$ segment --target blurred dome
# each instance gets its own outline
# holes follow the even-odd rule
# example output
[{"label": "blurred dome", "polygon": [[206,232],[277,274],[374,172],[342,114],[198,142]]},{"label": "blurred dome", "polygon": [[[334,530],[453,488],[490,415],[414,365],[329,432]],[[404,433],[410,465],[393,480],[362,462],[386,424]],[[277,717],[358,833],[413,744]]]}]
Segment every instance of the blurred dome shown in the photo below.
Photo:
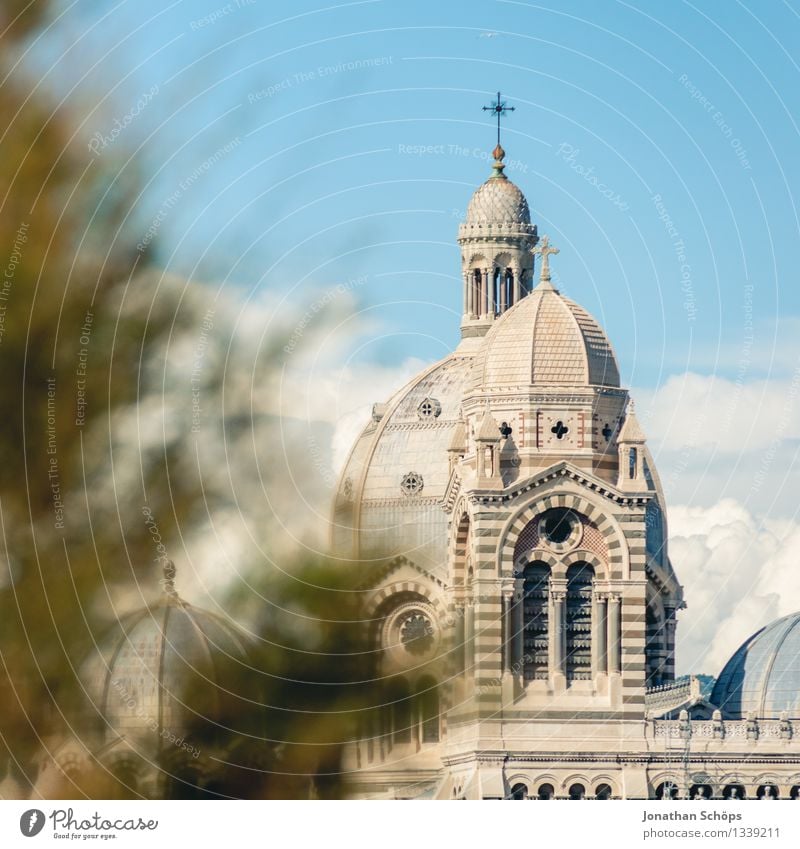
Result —
[{"label": "blurred dome", "polygon": [[237,731],[253,726],[253,719],[264,714],[252,683],[255,676],[249,656],[248,638],[225,619],[186,603],[170,588],[160,602],[124,618],[84,665],[82,675],[87,694],[104,723],[103,734],[109,741],[122,737],[159,750],[169,742],[182,738]]},{"label": "blurred dome", "polygon": [[473,388],[496,388],[547,384],[551,385],[620,387],[619,371],[611,344],[597,321],[579,305],[563,296],[551,286],[540,285],[496,321],[485,337],[485,344],[476,358],[473,370]]},{"label": "blurred dome", "polygon": [[781,712],[788,712],[789,718],[800,718],[800,611],[779,619],[756,632],[737,650],[722,670],[710,698],[711,702],[720,709],[726,719],[746,718],[749,712],[763,718],[780,718]]}]

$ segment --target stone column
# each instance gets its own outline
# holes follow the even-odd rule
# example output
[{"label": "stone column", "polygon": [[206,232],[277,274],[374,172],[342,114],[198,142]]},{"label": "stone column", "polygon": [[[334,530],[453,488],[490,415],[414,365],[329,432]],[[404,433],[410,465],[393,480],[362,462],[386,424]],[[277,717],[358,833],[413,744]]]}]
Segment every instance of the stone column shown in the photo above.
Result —
[{"label": "stone column", "polygon": [[516,627],[517,613],[517,603],[515,597],[513,581],[502,585],[504,622],[503,633],[503,657],[504,661],[503,672],[512,673],[516,669],[517,659],[517,631]]},{"label": "stone column", "polygon": [[493,279],[490,275],[491,268],[484,268],[484,288],[482,308],[483,315],[490,316],[493,308]]},{"label": "stone column", "polygon": [[504,585],[502,588],[503,610],[503,638],[504,646],[503,650],[504,660],[504,664],[503,668],[504,674],[510,674],[514,666],[514,645],[513,612],[514,602],[513,585]]},{"label": "stone column", "polygon": [[504,313],[507,307],[507,295],[508,283],[506,275],[506,269],[500,268],[498,275],[498,282],[500,291],[499,294],[499,313]]},{"label": "stone column", "polygon": [[522,678],[524,663],[523,659],[524,653],[524,600],[523,583],[522,579],[515,579],[515,586],[512,623],[514,639],[514,662],[518,665],[517,672]]},{"label": "stone column", "polygon": [[522,298],[521,289],[521,283],[520,278],[521,274],[519,266],[512,266],[512,281],[511,285],[512,297],[512,305],[517,303]]},{"label": "stone column", "polygon": [[609,674],[619,674],[621,671],[621,654],[620,615],[621,601],[620,596],[616,594],[612,594],[609,598],[608,603],[608,670]]},{"label": "stone column", "polygon": [[665,656],[663,660],[662,677],[667,681],[674,680],[675,635],[676,627],[676,612],[674,608],[667,608],[665,612],[666,613],[665,628]]},{"label": "stone column", "polygon": [[466,665],[465,624],[466,608],[463,603],[458,603],[455,608],[455,629],[454,637],[456,649],[456,671],[457,675],[463,675]]},{"label": "stone column", "polygon": [[608,657],[607,652],[607,596],[603,593],[597,593],[595,597],[594,614],[594,620],[592,624],[592,644],[595,650],[595,674],[606,673]]},{"label": "stone column", "polygon": [[565,627],[564,612],[566,594],[565,590],[559,589],[550,591],[550,600],[551,614],[549,618],[548,639],[550,646],[550,654],[551,662],[550,675],[566,675],[565,664]]},{"label": "stone column", "polygon": [[474,678],[474,605],[473,601],[470,597],[465,604],[465,638],[464,667],[466,676],[471,679]]}]

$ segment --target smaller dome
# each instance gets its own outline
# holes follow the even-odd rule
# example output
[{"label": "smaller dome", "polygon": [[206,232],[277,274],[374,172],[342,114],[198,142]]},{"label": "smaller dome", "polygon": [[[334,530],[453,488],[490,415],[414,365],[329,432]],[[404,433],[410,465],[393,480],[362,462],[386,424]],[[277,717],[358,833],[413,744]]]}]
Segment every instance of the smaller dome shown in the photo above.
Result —
[{"label": "smaller dome", "polygon": [[739,648],[724,667],[714,687],[710,700],[721,710],[723,717],[733,719],[746,718],[750,712],[761,718],[780,718],[781,713],[786,712],[790,718],[800,718],[800,611],[777,620],[758,631]]},{"label": "smaller dome", "polygon": [[526,199],[521,190],[503,174],[492,176],[475,191],[467,207],[466,224],[481,224],[530,225],[530,210]]},{"label": "smaller dome", "polygon": [[182,738],[241,730],[241,720],[247,722],[261,709],[257,698],[251,699],[244,693],[245,683],[256,677],[248,652],[248,638],[223,618],[190,605],[173,594],[151,607],[145,608],[121,620],[107,640],[85,663],[82,672],[87,695],[102,718],[102,732],[109,741],[120,736],[157,751]]},{"label": "smaller dome", "polygon": [[564,297],[549,284],[540,285],[497,319],[485,337],[485,342],[473,365],[473,388],[504,388],[537,385],[588,386],[620,387],[619,371],[611,344],[597,321],[578,304]]}]

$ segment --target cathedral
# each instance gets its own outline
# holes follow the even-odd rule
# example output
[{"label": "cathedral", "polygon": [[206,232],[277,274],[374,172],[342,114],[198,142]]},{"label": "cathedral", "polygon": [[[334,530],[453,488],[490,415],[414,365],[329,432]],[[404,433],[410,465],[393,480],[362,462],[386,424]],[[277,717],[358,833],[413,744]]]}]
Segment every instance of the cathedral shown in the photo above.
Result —
[{"label": "cathedral", "polygon": [[758,632],[735,653],[715,681],[707,676],[675,677],[675,632],[685,596],[668,556],[666,508],[661,483],[610,342],[596,319],[555,287],[549,266],[558,249],[538,233],[522,191],[507,177],[499,137],[491,175],[474,193],[458,231],[463,292],[461,341],[452,353],[417,376],[385,403],[376,404],[341,473],[332,514],[332,546],[338,556],[383,567],[363,592],[384,693],[348,754],[354,795],[369,798],[491,799],[798,799],[800,792],[800,614],[783,618]]},{"label": "cathedral", "polygon": [[[538,233],[522,191],[505,175],[505,152],[497,141],[491,175],[474,193],[458,233],[462,262],[463,308],[460,342],[454,352],[421,373],[386,402],[374,404],[370,419],[351,450],[336,490],[331,526],[332,549],[348,569],[363,567],[363,616],[371,639],[363,679],[371,662],[381,690],[346,746],[347,793],[360,798],[549,800],[554,799],[800,799],[800,612],[761,628],[736,651],[717,677],[674,674],[677,617],[687,604],[668,555],[666,509],[661,483],[609,341],[596,319],[554,286],[549,264],[559,250]],[[254,642],[229,620],[187,604],[175,590],[173,565],[165,564],[162,598],[122,620],[88,657],[80,672],[86,702],[70,734],[46,741],[31,786],[10,771],[0,782],[0,799],[109,795],[108,785],[86,786],[87,775],[112,776],[121,798],[314,797],[312,782],[291,786],[286,773],[274,772],[273,732],[265,726],[263,693],[253,665]],[[282,786],[262,788],[255,778],[276,774]]]}]

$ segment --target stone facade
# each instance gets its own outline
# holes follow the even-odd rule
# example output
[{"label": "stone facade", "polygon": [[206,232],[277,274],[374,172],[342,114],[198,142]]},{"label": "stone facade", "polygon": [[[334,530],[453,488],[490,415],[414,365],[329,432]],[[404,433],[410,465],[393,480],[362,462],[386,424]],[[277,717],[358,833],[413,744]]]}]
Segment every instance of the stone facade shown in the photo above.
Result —
[{"label": "stone facade", "polygon": [[[585,310],[559,293],[550,280],[549,257],[556,252],[531,224],[526,200],[503,173],[502,148],[497,148],[493,175],[476,192],[459,233],[464,288],[462,340],[457,350],[377,408],[345,466],[334,506],[333,541],[336,552],[355,559],[385,556],[389,565],[371,591],[366,618],[376,620],[375,637],[386,692],[350,753],[354,792],[369,797],[488,798],[668,798],[707,795],[795,798],[800,781],[800,749],[791,720],[728,720],[675,677],[675,627],[684,596],[668,558],[664,497],[655,467],[605,332]],[[538,285],[531,286],[536,255],[541,259]]]}]

